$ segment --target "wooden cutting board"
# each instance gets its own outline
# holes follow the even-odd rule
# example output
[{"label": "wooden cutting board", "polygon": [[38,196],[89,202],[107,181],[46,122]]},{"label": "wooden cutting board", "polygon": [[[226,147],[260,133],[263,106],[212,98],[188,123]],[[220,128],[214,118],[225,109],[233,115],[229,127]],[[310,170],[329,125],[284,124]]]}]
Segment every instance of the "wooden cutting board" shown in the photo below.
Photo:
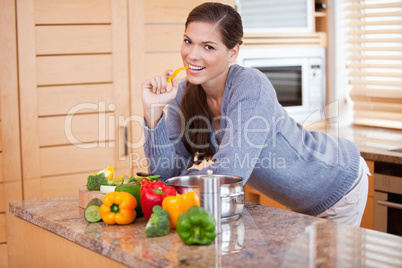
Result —
[{"label": "wooden cutting board", "polygon": [[91,200],[94,198],[98,198],[102,200],[105,195],[101,194],[100,191],[91,191],[87,190],[86,186],[83,186],[79,188],[79,206],[82,208],[86,208],[86,207],[90,200]]}]

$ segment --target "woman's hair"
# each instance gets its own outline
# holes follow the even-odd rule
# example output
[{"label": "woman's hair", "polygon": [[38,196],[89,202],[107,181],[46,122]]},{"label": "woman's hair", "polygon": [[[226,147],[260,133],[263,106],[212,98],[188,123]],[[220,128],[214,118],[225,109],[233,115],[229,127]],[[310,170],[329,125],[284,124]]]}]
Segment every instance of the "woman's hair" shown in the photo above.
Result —
[{"label": "woman's hair", "polygon": [[203,22],[216,24],[221,34],[222,40],[226,47],[230,49],[234,48],[236,44],[242,44],[243,31],[242,22],[241,18],[238,12],[231,6],[218,3],[207,2],[200,5],[195,8],[190,12],[188,16],[185,25],[185,29],[192,22]]},{"label": "woman's hair", "polygon": [[[204,131],[209,129],[212,122],[212,120],[206,100],[206,95],[201,85],[194,85],[188,82],[187,87],[180,105],[180,109],[184,116],[185,122],[185,135],[181,138],[186,149],[195,156],[194,163],[197,164],[201,163],[203,159],[210,160],[213,155],[210,146],[210,131]],[[237,44],[242,45],[243,30],[241,17],[233,7],[219,3],[214,3],[208,2],[200,5],[193,9],[189,14],[185,25],[185,29],[192,22],[203,22],[215,24],[221,35],[222,41],[228,49],[233,49]]]}]

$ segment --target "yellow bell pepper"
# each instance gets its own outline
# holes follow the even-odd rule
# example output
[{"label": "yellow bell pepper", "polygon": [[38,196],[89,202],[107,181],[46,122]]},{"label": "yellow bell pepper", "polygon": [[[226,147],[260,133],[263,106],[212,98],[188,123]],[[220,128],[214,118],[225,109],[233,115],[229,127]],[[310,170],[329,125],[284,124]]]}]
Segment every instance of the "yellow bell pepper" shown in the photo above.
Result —
[{"label": "yellow bell pepper", "polygon": [[97,172],[92,175],[94,175],[102,173],[104,173],[105,177],[109,180],[113,180],[113,178],[114,168],[110,166],[109,166],[105,168],[104,169]]},{"label": "yellow bell pepper", "polygon": [[173,196],[168,196],[163,199],[162,204],[162,208],[168,211],[169,216],[170,226],[172,229],[176,228],[178,218],[181,213],[187,211],[190,207],[195,206],[200,206],[200,201],[198,195],[194,192],[188,192],[181,195]]},{"label": "yellow bell pepper", "polygon": [[191,68],[188,66],[184,66],[186,67],[182,67],[176,70],[173,75],[169,76],[168,81],[168,83],[170,83],[172,79],[176,77],[181,70],[187,69]]},{"label": "yellow bell pepper", "polygon": [[109,179],[110,180],[114,181],[123,180],[123,178],[120,174],[120,176],[115,178]]},{"label": "yellow bell pepper", "polygon": [[112,192],[105,195],[103,199],[103,204],[99,207],[99,212],[103,221],[107,224],[128,224],[134,221],[136,217],[136,210],[137,202],[134,196],[129,193],[125,192]]}]

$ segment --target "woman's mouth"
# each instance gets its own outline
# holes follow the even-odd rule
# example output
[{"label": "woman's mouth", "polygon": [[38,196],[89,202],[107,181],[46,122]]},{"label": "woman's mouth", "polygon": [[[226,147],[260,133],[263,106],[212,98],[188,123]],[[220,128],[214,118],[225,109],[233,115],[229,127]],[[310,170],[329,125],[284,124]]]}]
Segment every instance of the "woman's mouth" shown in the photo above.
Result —
[{"label": "woman's mouth", "polygon": [[197,66],[191,65],[189,64],[190,69],[194,71],[200,71],[204,69],[206,68],[201,66]]}]

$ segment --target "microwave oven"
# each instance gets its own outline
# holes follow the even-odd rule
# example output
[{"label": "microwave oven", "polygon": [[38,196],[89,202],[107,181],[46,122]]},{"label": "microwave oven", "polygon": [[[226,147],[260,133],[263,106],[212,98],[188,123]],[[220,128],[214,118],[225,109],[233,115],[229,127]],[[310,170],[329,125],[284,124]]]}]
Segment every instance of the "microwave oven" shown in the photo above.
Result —
[{"label": "microwave oven", "polygon": [[266,75],[272,84],[276,91],[279,103],[285,108],[290,117],[301,123],[310,122],[316,122],[325,120],[322,115],[326,104],[326,53],[325,48],[319,47],[308,47],[304,48],[250,48],[240,49],[237,61],[240,66],[256,68]]}]

